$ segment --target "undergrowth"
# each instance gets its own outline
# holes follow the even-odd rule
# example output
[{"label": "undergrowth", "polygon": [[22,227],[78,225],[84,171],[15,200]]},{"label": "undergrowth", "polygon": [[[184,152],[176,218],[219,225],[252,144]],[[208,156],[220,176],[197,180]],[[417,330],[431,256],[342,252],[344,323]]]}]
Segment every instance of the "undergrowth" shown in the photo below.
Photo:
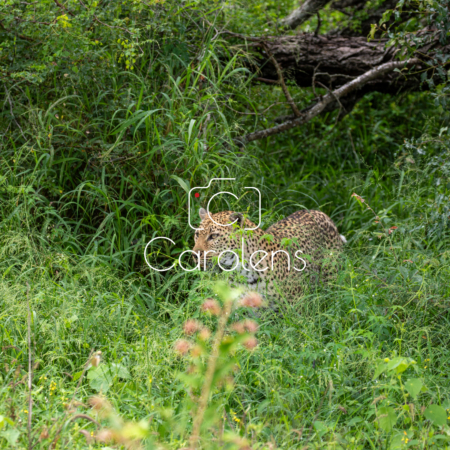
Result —
[{"label": "undergrowth", "polygon": [[[347,449],[446,448],[450,439],[449,332],[450,261],[449,232],[450,159],[445,87],[433,99],[430,93],[366,96],[340,123],[331,113],[287,134],[239,149],[233,146],[230,139],[243,131],[266,125],[287,109],[281,89],[253,84],[242,64],[246,55],[236,51],[225,65],[223,57],[230,50],[202,17],[215,18],[213,7],[204,14],[195,4],[183,5],[167,1],[148,12],[139,2],[125,2],[121,14],[106,9],[97,28],[82,32],[87,16],[60,18],[60,10],[41,4],[35,15],[54,14],[56,22],[33,54],[23,40],[6,40],[1,51],[14,56],[4,85],[6,99],[0,115],[0,305],[0,447],[26,449],[30,441],[38,448],[114,448],[118,446],[179,449],[198,444],[204,448],[314,448]],[[319,209],[330,215],[347,241],[338,278],[330,286],[320,287],[294,303],[283,303],[278,310],[237,308],[227,317],[222,340],[214,341],[226,303],[235,295],[217,286],[208,274],[188,273],[177,267],[167,273],[150,271],[143,256],[146,243],[154,237],[169,236],[176,245],[161,244],[157,263],[173,263],[182,251],[193,247],[193,233],[188,222],[188,192],[195,187],[205,187],[211,178],[235,178],[234,183],[218,183],[214,191],[232,189],[238,198],[218,198],[211,208],[245,210],[255,221],[258,217],[257,202],[246,187],[256,187],[262,192],[262,229],[301,208]],[[224,343],[207,392],[211,405],[195,428],[211,355]],[[299,106],[306,106],[314,95],[309,90],[289,87]],[[266,114],[245,115],[255,110],[254,98],[262,99],[259,106],[282,102]],[[220,313],[205,315],[205,302],[221,298]],[[17,30],[35,38],[43,31],[33,22]],[[198,224],[198,206],[206,206],[207,195],[192,201],[191,215]],[[32,355],[32,405],[29,409],[29,351]],[[195,324],[195,339],[186,324]],[[188,333],[192,342],[180,346]]]}]

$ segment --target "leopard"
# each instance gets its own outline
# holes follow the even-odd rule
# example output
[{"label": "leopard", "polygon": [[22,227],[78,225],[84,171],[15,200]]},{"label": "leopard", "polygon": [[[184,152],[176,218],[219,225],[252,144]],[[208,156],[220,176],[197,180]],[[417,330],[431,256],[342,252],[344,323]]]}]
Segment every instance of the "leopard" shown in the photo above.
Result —
[{"label": "leopard", "polygon": [[331,218],[323,212],[316,210],[300,210],[275,223],[265,230],[257,226],[243,213],[232,211],[222,211],[213,214],[200,207],[199,212],[201,223],[194,236],[195,244],[192,250],[193,257],[197,260],[198,268],[205,271],[215,270],[235,273],[235,282],[242,287],[262,294],[263,298],[276,301],[283,298],[291,301],[302,297],[308,288],[321,281],[327,283],[336,276],[339,266],[338,257],[347,241],[339,232]]}]

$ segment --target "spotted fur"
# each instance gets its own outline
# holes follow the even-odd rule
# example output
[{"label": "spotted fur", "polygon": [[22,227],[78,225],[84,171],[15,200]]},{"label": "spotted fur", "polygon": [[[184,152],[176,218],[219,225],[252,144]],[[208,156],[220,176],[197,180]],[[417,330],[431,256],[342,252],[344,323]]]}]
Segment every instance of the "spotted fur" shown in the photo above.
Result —
[{"label": "spotted fur", "polygon": [[[346,239],[341,236],[332,220],[323,212],[312,210],[301,210],[276,223],[264,231],[240,213],[225,211],[213,214],[209,217],[203,207],[200,211],[201,222],[200,229],[195,232],[195,245],[193,249],[200,258],[200,267],[205,270],[213,267],[220,253],[227,251],[220,258],[220,265],[223,270],[232,270],[238,277],[244,277],[247,285],[271,298],[278,299],[282,296],[291,300],[300,297],[304,292],[306,286],[319,280],[328,281],[336,272],[336,258]],[[252,231],[244,231],[244,228],[257,228]],[[252,257],[253,268],[249,264]],[[268,252],[265,257],[261,251]],[[291,240],[287,247],[286,240]],[[288,253],[290,261],[288,265]]]}]

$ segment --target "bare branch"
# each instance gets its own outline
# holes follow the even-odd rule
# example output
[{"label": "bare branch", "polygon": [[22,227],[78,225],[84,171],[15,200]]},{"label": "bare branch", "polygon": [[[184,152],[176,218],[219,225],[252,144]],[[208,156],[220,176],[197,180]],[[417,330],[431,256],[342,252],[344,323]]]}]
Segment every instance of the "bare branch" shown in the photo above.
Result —
[{"label": "bare branch", "polygon": [[73,17],[74,15],[74,13],[73,13],[69,10],[61,3],[57,0],[54,0],[54,2],[58,7],[64,11],[66,11],[69,15]]},{"label": "bare branch", "polygon": [[266,47],[266,50],[277,71],[279,84],[281,84],[281,86],[287,100],[291,106],[292,109],[296,117],[300,117],[301,115],[299,110],[289,92],[285,83],[282,70],[280,65],[279,64],[276,60],[268,47]]},{"label": "bare branch", "polygon": [[239,145],[246,144],[249,142],[265,138],[277,134],[281,133],[297,126],[303,125],[321,113],[332,102],[344,97],[354,91],[359,89],[369,82],[376,79],[393,70],[402,68],[420,63],[420,59],[415,58],[405,61],[393,61],[386,63],[374,68],[323,97],[322,100],[317,103],[299,117],[293,119],[271,128],[259,131],[234,139],[234,142]]},{"label": "bare branch", "polygon": [[318,13],[330,0],[306,0],[300,7],[291,12],[291,14],[282,21],[283,25],[290,29],[294,29]]}]

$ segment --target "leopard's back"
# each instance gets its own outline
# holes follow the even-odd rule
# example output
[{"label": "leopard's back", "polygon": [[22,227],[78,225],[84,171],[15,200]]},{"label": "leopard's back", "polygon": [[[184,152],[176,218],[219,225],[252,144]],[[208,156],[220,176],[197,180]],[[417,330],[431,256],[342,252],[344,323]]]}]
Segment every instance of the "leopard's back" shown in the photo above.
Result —
[{"label": "leopard's back", "polygon": [[274,224],[266,230],[266,234],[272,234],[278,243],[285,239],[290,239],[294,242],[291,245],[291,251],[300,250],[305,257],[305,270],[301,272],[288,270],[283,255],[276,255],[275,264],[279,263],[273,274],[271,282],[276,282],[287,297],[294,298],[301,296],[307,286],[314,284],[318,281],[327,282],[335,276],[337,271],[337,258],[344,242],[344,238],[340,235],[336,226],[330,217],[321,211],[313,210],[300,210]]},{"label": "leopard's back", "polygon": [[288,238],[297,238],[298,242],[306,252],[307,248],[312,249],[319,247],[341,249],[343,240],[339,233],[337,228],[331,218],[321,211],[313,210],[300,210],[274,224],[266,230],[266,234],[273,234],[277,239]]}]

